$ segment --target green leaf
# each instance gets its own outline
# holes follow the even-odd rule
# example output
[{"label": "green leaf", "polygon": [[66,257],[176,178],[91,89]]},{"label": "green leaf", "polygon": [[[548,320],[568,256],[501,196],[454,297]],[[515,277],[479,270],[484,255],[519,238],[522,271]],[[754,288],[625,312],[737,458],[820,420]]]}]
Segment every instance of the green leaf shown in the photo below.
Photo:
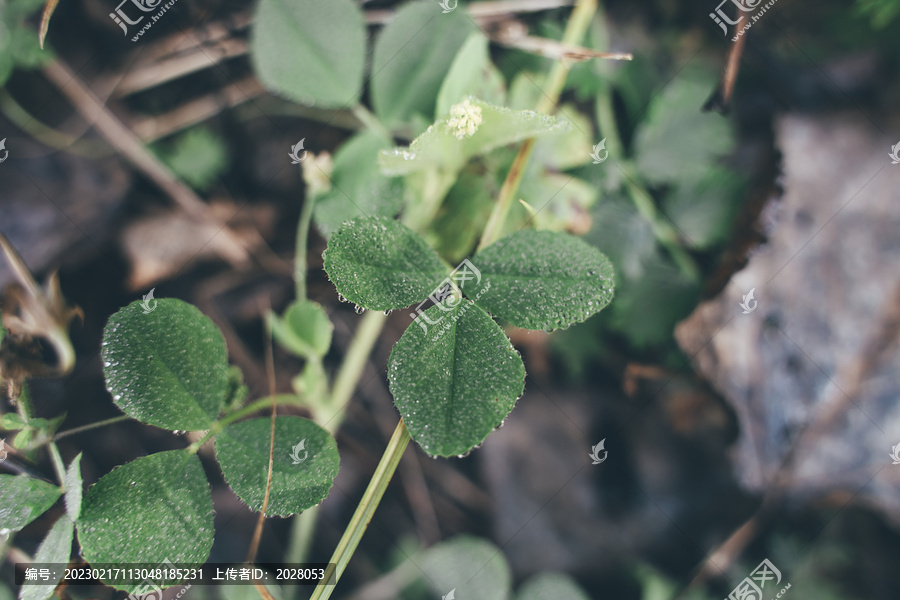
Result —
[{"label": "green leaf", "polygon": [[737,211],[740,194],[744,187],[744,183],[738,174],[728,169],[712,167],[700,179],[680,182],[663,199],[662,210],[674,223],[677,230],[692,248],[704,249],[724,241],[729,234],[734,217]]},{"label": "green leaf", "polygon": [[335,154],[331,189],[316,200],[314,216],[319,229],[325,237],[337,230],[345,222],[361,216],[376,216],[393,217],[401,210],[403,199],[403,179],[398,177],[384,177],[378,167],[378,152],[389,147],[390,143],[374,133],[361,132],[342,144]]},{"label": "green leaf", "polygon": [[504,82],[502,76],[490,60],[488,38],[480,31],[471,33],[456,56],[441,86],[437,99],[435,118],[441,117],[449,113],[451,106],[460,102],[470,95],[497,105],[503,105],[505,97]]},{"label": "green leaf", "polygon": [[523,230],[500,240],[476,255],[471,261],[481,272],[482,278],[472,292],[466,292],[478,304],[496,316],[518,327],[549,330],[567,327],[574,323],[583,321],[605,307],[613,299],[614,273],[612,265],[603,254],[578,238],[567,234],[543,231]]},{"label": "green leaf", "polygon": [[23,428],[27,425],[18,413],[8,413],[0,417],[0,428],[11,431],[18,430]]},{"label": "green leaf", "polygon": [[[45,538],[41,543],[34,558],[34,562],[40,564],[68,564],[71,553],[74,531],[74,522],[64,514],[52,527]],[[47,582],[33,583],[21,586],[18,600],[45,600],[52,595],[58,583],[62,580],[64,573],[60,572],[57,577]]]},{"label": "green leaf", "polygon": [[635,158],[639,172],[649,181],[657,184],[669,181],[682,181],[702,175],[709,167],[709,163],[733,150],[735,136],[730,122],[719,113],[699,111],[714,86],[714,78],[701,75],[698,71],[681,75],[666,87],[662,94],[656,97],[649,108],[647,121],[638,129],[635,139]]},{"label": "green leaf", "polygon": [[[509,597],[512,581],[509,567],[501,550],[490,542],[473,536],[463,535],[438,544],[426,551],[421,567],[436,594],[446,595],[455,588],[455,596],[461,600],[505,600]],[[559,600],[569,600],[563,596]]]},{"label": "green leaf", "polygon": [[362,87],[366,34],[363,14],[357,3],[350,0],[261,0],[257,8],[250,44],[251,55],[257,76],[266,88],[300,103],[325,108],[342,108],[356,103]]},{"label": "green leaf", "polygon": [[[340,467],[336,442],[327,431],[310,420],[291,416],[276,417],[275,428],[272,483],[266,516],[287,516],[301,512],[319,503],[326,498]],[[226,480],[239,498],[255,511],[261,511],[266,488],[271,432],[271,420],[267,416],[240,422],[229,426],[216,437],[216,454]]]},{"label": "green leaf", "polygon": [[406,307],[427,297],[443,279],[449,270],[431,247],[411,229],[392,219],[376,217],[372,218],[360,218],[346,224],[330,238],[324,256],[324,267],[339,295],[362,307],[375,310],[390,310]]},{"label": "green leaf", "polygon": [[525,369],[521,359],[502,330],[485,312],[468,300],[461,299],[454,303],[448,300],[425,311],[410,325],[392,350],[388,372],[394,402],[412,436],[425,452],[433,456],[452,456],[466,453],[482,442],[508,415],[524,388]]},{"label": "green leaf", "polygon": [[371,81],[372,102],[376,114],[388,128],[409,123],[414,115],[422,115],[429,119],[433,115],[437,96],[442,83],[457,53],[475,27],[462,10],[442,15],[439,4],[417,2],[404,5],[379,35],[374,47]]},{"label": "green leaf", "polygon": [[[212,501],[209,486],[199,457],[184,450],[172,450],[146,456],[116,468],[98,480],[85,494],[77,527],[84,558],[90,563],[163,563],[168,560],[174,563],[205,563],[212,547],[214,530]],[[124,585],[103,581],[113,587],[131,592],[139,588],[140,584]]]},{"label": "green leaf", "polygon": [[54,504],[61,494],[58,487],[49,483],[22,475],[18,476],[0,474],[0,530],[18,531],[45,512]]},{"label": "green leaf", "polygon": [[275,340],[284,347],[298,356],[306,359],[325,356],[330,346],[333,326],[323,308],[317,303],[306,300],[294,301],[288,308],[282,318],[273,313],[269,313],[267,320]]},{"label": "green leaf", "polygon": [[71,463],[67,469],[64,482],[66,490],[64,499],[66,507],[66,512],[69,518],[73,521],[77,521],[80,514],[83,490],[83,483],[80,468],[82,453],[79,453]]},{"label": "green leaf", "polygon": [[517,594],[517,600],[590,600],[589,597],[571,577],[562,573],[549,572],[539,574],[531,578],[524,583]]},{"label": "green leaf", "polygon": [[228,164],[228,158],[225,150],[226,144],[222,138],[204,127],[198,127],[181,134],[173,141],[162,144],[154,144],[152,148],[162,161],[181,179],[197,190],[205,191],[221,176]]},{"label": "green leaf", "polygon": [[471,158],[502,146],[529,138],[564,132],[570,125],[568,121],[529,110],[518,111],[492,105],[483,101],[471,98],[465,112],[476,117],[480,113],[481,122],[471,136],[451,124],[451,115],[438,120],[406,148],[397,148],[380,152],[379,162],[382,172],[387,175],[403,175],[425,170],[436,170],[454,174]]},{"label": "green leaf", "polygon": [[101,353],[107,385],[115,403],[129,416],[145,423],[173,430],[193,430],[208,429],[220,411],[228,392],[227,351],[223,336],[213,322],[193,306],[177,299],[159,299],[156,308],[145,314],[141,301],[136,301],[114,314],[105,327]]}]

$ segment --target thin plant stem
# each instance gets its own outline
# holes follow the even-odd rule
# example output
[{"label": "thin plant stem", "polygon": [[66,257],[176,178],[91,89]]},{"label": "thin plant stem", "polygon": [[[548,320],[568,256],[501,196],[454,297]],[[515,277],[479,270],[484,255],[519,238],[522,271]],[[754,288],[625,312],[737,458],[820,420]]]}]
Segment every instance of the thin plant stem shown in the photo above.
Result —
[{"label": "thin plant stem", "polygon": [[302,206],[297,228],[294,264],[295,296],[297,301],[302,301],[307,299],[307,260],[308,242],[310,226],[315,202],[315,197],[311,194],[307,194]]},{"label": "thin plant stem", "polygon": [[387,140],[393,140],[392,136],[389,130],[362,104],[358,102],[351,110],[354,116],[370,131],[382,137]]},{"label": "thin plant stem", "polygon": [[[502,186],[496,203],[483,232],[477,249],[480,250],[498,239],[516,193],[518,189],[534,145],[534,138],[529,138],[521,146]],[[579,0],[571,14],[561,43],[565,45],[578,45],[586,34],[597,8],[597,0]],[[537,112],[550,114],[554,112],[568,74],[569,66],[561,61],[556,61],[553,66],[547,79],[547,85],[543,96],[537,105]]]},{"label": "thin plant stem", "polygon": [[[401,418],[360,502],[331,559],[322,582],[315,589],[310,600],[327,600],[331,595],[339,579],[350,560],[369,524],[410,440],[409,433]],[[333,578],[335,583],[329,585],[324,584]]]},{"label": "thin plant stem", "polygon": [[680,237],[676,229],[661,216],[649,193],[644,187],[633,163],[623,156],[622,145],[614,113],[611,88],[606,84],[598,94],[596,102],[596,109],[599,127],[608,143],[609,157],[616,159],[616,163],[624,174],[630,198],[641,216],[648,221],[657,240],[665,248],[681,271],[694,282],[700,279],[700,272],[694,260],[681,243]]},{"label": "thin plant stem", "polygon": [[131,419],[132,418],[124,414],[119,416],[115,417],[66,430],[55,435],[50,441],[56,442],[66,437],[101,427],[112,424]]},{"label": "thin plant stem", "polygon": [[320,423],[333,435],[341,425],[344,417],[344,407],[351,397],[361,376],[367,360],[387,318],[381,311],[368,311],[363,318],[348,349],[342,364],[335,378],[330,401],[331,415],[323,415],[324,423]]},{"label": "thin plant stem", "polygon": [[[191,444],[187,449],[189,453],[194,454],[211,438],[215,436],[230,424],[242,418],[260,410],[269,407],[273,402],[272,398],[267,397],[255,401],[223,417],[212,425],[203,438]],[[282,401],[278,402],[279,396],[275,396],[275,404],[297,404],[288,396],[284,396]]]}]

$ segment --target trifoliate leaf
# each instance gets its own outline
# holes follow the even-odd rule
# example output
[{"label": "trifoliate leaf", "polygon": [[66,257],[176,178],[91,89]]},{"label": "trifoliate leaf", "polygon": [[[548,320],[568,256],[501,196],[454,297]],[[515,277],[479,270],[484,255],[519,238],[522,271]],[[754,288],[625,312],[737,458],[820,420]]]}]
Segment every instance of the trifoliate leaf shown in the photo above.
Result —
[{"label": "trifoliate leaf", "polygon": [[413,439],[431,456],[452,456],[466,453],[479,444],[507,417],[524,388],[525,369],[521,359],[502,330],[485,312],[468,300],[457,298],[455,304],[448,300],[425,311],[408,327],[392,351],[388,369],[389,382],[394,401]]}]

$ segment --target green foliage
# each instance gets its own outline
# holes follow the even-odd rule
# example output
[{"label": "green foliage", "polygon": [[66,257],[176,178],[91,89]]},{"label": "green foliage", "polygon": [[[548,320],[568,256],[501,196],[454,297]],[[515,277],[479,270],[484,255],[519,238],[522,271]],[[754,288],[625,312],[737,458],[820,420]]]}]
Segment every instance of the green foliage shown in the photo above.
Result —
[{"label": "green foliage", "polygon": [[43,481],[22,475],[18,476],[0,474],[0,530],[18,531],[42,514],[53,505],[60,496],[61,492],[58,487]]},{"label": "green foliage", "polygon": [[463,10],[443,15],[437,3],[423,3],[411,2],[401,7],[376,40],[373,54],[371,92],[374,111],[384,125],[390,128],[412,123],[416,115],[429,119],[434,113],[436,98],[443,81],[456,55],[474,28],[472,21],[466,17]]},{"label": "green foliage", "polygon": [[[147,456],[118,467],[98,480],[85,494],[77,523],[78,537],[85,559],[90,563],[162,563],[167,559],[175,563],[202,563],[207,560],[213,541],[213,506],[208,483],[198,457],[183,450],[172,450]],[[131,592],[137,589],[137,585],[105,584]]]},{"label": "green foliage", "polygon": [[269,326],[274,339],[287,349],[299,357],[309,359],[320,358],[326,354],[331,344],[333,326],[323,308],[317,303],[306,300],[293,302],[287,309],[283,318],[271,312],[268,316]]},{"label": "green foliage", "polygon": [[862,14],[869,16],[873,27],[877,29],[882,29],[894,21],[900,13],[900,0],[857,0],[857,10]]},{"label": "green foliage", "polygon": [[116,404],[128,415],[143,422],[172,430],[196,430],[209,428],[223,406],[228,390],[227,353],[223,336],[211,320],[194,307],[177,299],[160,299],[155,310],[145,314],[138,300],[114,314],[105,327],[101,354],[107,386]]},{"label": "green foliage", "polygon": [[377,163],[379,152],[390,147],[389,141],[372,132],[362,132],[354,136],[342,145],[335,154],[333,172],[331,176],[331,189],[315,199],[314,217],[320,232],[327,236],[337,230],[343,222],[362,216],[376,216],[393,217],[401,209],[403,196],[403,179],[398,177],[382,177]]},{"label": "green foliage", "polygon": [[357,3],[350,0],[259,0],[251,40],[251,55],[257,76],[268,89],[301,103],[326,108],[341,108],[355,103],[361,91],[365,53],[366,34],[363,14]]},{"label": "green foliage", "polygon": [[574,236],[546,231],[523,230],[501,240],[475,255],[471,262],[482,272],[482,281],[473,293],[477,295],[483,292],[477,302],[494,315],[514,325],[528,329],[551,329],[566,328],[574,323],[583,321],[609,304],[613,297],[614,277],[612,265],[602,253]]},{"label": "green foliage", "polygon": [[[319,503],[327,496],[339,468],[339,458],[336,443],[329,433],[311,421],[297,417],[283,416],[275,419],[274,447],[271,488],[266,515],[287,516],[301,512]],[[261,511],[265,494],[270,450],[271,419],[266,417],[247,420],[229,426],[216,437],[216,453],[225,479],[240,499],[255,511]],[[295,465],[292,454],[301,460]]]},{"label": "green foliage", "polygon": [[[63,514],[56,522],[40,545],[34,557],[34,562],[41,564],[52,563],[65,564],[69,562],[74,534],[74,522],[67,516]],[[22,586],[19,595],[19,600],[46,600],[53,595],[56,586],[62,578],[63,573],[59,572],[55,580]]]},{"label": "green foliage", "polygon": [[532,111],[516,111],[503,107],[496,106],[474,98],[469,101],[468,111],[480,115],[481,121],[471,135],[466,135],[452,121],[452,117],[446,116],[439,119],[407,147],[382,152],[379,162],[383,173],[387,175],[405,175],[421,171],[438,170],[455,175],[469,159],[502,146],[527,139],[566,131],[570,125],[567,121]]},{"label": "green foliage", "polygon": [[448,270],[432,248],[409,228],[394,220],[380,218],[360,218],[348,223],[330,238],[324,257],[324,266],[329,278],[343,297],[361,307],[376,310],[390,310],[405,307],[427,296]]},{"label": "green foliage", "polygon": [[447,594],[451,589],[455,589],[457,598],[469,600],[505,600],[510,596],[511,582],[510,570],[505,558],[499,548],[487,541],[471,536],[460,536],[441,543],[428,550],[421,562],[421,567],[436,594]]},{"label": "green foliage", "polygon": [[65,499],[66,513],[71,521],[76,521],[80,516],[83,492],[83,483],[80,470],[80,464],[83,453],[79,453],[72,461],[67,469],[64,482],[66,490],[65,493]]},{"label": "green foliage", "polygon": [[6,83],[14,68],[29,69],[38,68],[53,59],[53,54],[48,50],[41,50],[37,37],[37,32],[26,24],[28,18],[43,6],[45,0],[0,0],[0,87]]},{"label": "green foliage", "polygon": [[225,149],[225,141],[206,127],[197,127],[180,134],[171,142],[154,144],[152,149],[160,159],[174,174],[197,190],[205,191],[219,178],[228,166],[228,159]]},{"label": "green foliage", "polygon": [[412,436],[426,452],[434,456],[450,456],[464,454],[480,443],[505,419],[524,389],[525,370],[521,359],[500,327],[482,310],[468,300],[463,299],[453,304],[448,302],[429,308],[420,318],[437,323],[426,329],[415,325],[409,326],[392,351],[388,369],[390,387],[395,404]]},{"label": "green foliage", "polygon": [[364,307],[380,310],[402,308],[422,299],[439,287],[449,295],[420,315],[415,326],[409,326],[392,352],[388,371],[391,393],[413,439],[430,455],[448,456],[464,454],[482,442],[505,419],[524,387],[524,365],[502,330],[479,305],[514,324],[533,329],[565,328],[601,310],[612,300],[613,272],[611,264],[599,251],[569,234],[523,230],[491,245],[471,259],[481,278],[461,283],[470,299],[460,299],[461,288],[453,288],[439,257],[416,233],[396,221],[380,218],[360,218],[346,224],[330,238],[325,255],[325,269],[339,294]]},{"label": "green foliage", "polygon": [[441,86],[437,98],[435,118],[439,118],[448,114],[452,106],[461,102],[469,96],[474,96],[495,105],[504,105],[505,85],[502,76],[490,60],[488,39],[482,32],[478,31],[470,34],[456,56]]},{"label": "green foliage", "polygon": [[588,600],[590,599],[572,578],[562,573],[547,572],[533,576],[522,585],[517,596],[517,600]]},{"label": "green foliage", "polygon": [[640,173],[647,181],[656,184],[672,181],[682,181],[694,179],[704,175],[716,159],[730,152],[734,145],[734,135],[732,127],[725,117],[714,113],[705,113],[698,110],[708,96],[712,79],[700,73],[686,72],[673,81],[654,99],[649,108],[647,120],[639,127],[635,137],[635,160]]}]

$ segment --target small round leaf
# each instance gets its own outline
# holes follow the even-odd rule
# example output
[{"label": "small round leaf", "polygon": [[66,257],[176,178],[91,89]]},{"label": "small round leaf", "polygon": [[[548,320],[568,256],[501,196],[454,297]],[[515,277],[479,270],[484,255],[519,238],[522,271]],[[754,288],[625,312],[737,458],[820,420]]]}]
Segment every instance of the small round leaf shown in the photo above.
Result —
[{"label": "small round leaf", "polygon": [[545,231],[522,230],[500,240],[474,256],[472,262],[482,273],[481,283],[471,291],[467,288],[466,293],[476,300],[477,304],[491,313],[513,325],[527,329],[549,330],[569,327],[573,323],[582,322],[609,304],[614,294],[614,268],[604,254],[582,240],[569,234]]},{"label": "small round leaf", "polygon": [[481,309],[468,300],[462,298],[451,309],[447,303],[430,307],[408,328],[392,350],[389,365],[389,381],[395,404],[412,436],[425,452],[433,456],[450,456],[464,454],[479,444],[507,417],[524,388],[525,369],[521,358],[499,326]]},{"label": "small round leaf", "polygon": [[361,91],[365,56],[366,31],[363,14],[357,3],[350,0],[260,0],[251,37],[251,56],[259,79],[267,88],[298,102],[323,108],[350,107]]},{"label": "small round leaf", "polygon": [[[512,579],[508,564],[501,550],[493,544],[483,539],[472,536],[463,535],[438,544],[427,550],[421,566],[436,594],[447,595],[451,590],[455,590],[455,596],[462,600],[506,600],[510,594]],[[568,600],[561,596],[560,600]]]},{"label": "small round leaf", "polygon": [[101,353],[107,386],[117,406],[129,416],[145,423],[172,430],[197,430],[209,428],[221,409],[228,392],[227,353],[224,338],[214,323],[193,306],[177,299],[159,299],[158,304],[135,301],[112,316],[105,328]]},{"label": "small round leaf", "polygon": [[[319,503],[326,498],[340,467],[336,442],[327,431],[310,420],[291,416],[276,417],[275,430],[272,483],[266,515],[287,516],[301,512]],[[239,498],[255,511],[261,511],[266,490],[271,431],[271,418],[261,417],[233,424],[222,431],[216,438],[216,454],[226,480]]]},{"label": "small round leaf", "polygon": [[357,218],[347,223],[330,237],[324,257],[324,268],[340,295],[362,307],[375,310],[387,310],[403,308],[423,300],[438,287],[449,271],[437,254],[417,233],[395,220],[381,217]]},{"label": "small round leaf", "polygon": [[[168,560],[174,563],[202,563],[207,560],[212,547],[214,530],[212,501],[209,486],[199,458],[182,449],[148,455],[116,468],[98,480],[84,495],[80,516],[77,522],[78,536],[85,559],[90,563],[163,563]],[[132,593],[139,585],[125,585],[103,582]]]},{"label": "small round leaf", "polygon": [[331,342],[333,326],[324,310],[318,303],[306,300],[292,302],[281,318],[272,312],[269,316],[269,324],[274,338],[284,347],[301,358],[316,358],[324,356],[328,352]]}]

